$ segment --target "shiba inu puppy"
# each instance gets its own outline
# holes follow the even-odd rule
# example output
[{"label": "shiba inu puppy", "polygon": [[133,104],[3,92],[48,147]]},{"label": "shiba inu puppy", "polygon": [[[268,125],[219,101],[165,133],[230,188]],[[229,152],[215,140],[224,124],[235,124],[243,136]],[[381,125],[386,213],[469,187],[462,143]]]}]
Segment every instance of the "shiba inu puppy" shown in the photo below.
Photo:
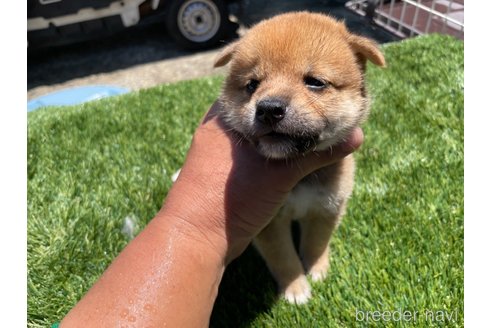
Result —
[{"label": "shiba inu puppy", "polygon": [[[226,125],[254,145],[259,153],[268,159],[285,159],[292,160],[308,152],[326,150],[345,139],[351,131],[365,120],[369,112],[369,103],[364,84],[365,65],[367,60],[379,66],[385,66],[385,60],[377,45],[369,39],[350,33],[343,24],[326,15],[303,12],[283,14],[261,22],[252,28],[239,40],[227,46],[219,55],[215,67],[231,64],[220,100],[222,105],[221,117]],[[293,189],[286,203],[265,229],[255,238],[254,243],[277,282],[281,293],[289,302],[300,304],[307,302],[311,295],[311,289],[306,275],[310,275],[314,282],[326,277],[329,266],[329,240],[344,213],[348,199],[352,191],[355,166],[353,157],[349,155],[339,162],[308,175]],[[291,220],[299,220],[301,232],[299,255],[296,250],[291,235]]]}]

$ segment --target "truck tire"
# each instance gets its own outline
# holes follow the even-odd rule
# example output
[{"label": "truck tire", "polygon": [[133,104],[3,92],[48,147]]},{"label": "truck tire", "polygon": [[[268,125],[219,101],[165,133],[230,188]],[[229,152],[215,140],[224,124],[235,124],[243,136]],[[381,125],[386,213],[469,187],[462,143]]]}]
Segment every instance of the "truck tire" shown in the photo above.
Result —
[{"label": "truck tire", "polygon": [[218,44],[220,40],[223,40],[228,34],[233,25],[229,20],[228,15],[228,10],[223,0],[179,0],[172,1],[167,11],[166,27],[170,35],[175,39],[178,44],[187,49],[191,50],[208,48]]}]

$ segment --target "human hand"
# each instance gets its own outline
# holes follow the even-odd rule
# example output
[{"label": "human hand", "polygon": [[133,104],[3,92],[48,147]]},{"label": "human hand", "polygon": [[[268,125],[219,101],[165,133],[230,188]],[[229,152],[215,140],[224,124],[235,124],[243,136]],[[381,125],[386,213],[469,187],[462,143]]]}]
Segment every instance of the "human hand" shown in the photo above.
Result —
[{"label": "human hand", "polygon": [[363,136],[361,129],[356,129],[348,141],[328,151],[310,154],[292,161],[267,160],[259,155],[249,142],[240,142],[237,135],[227,129],[217,116],[219,106],[216,102],[196,130],[191,147],[178,179],[172,187],[160,212],[146,227],[118,256],[95,284],[62,321],[61,327],[75,327],[127,325],[129,320],[138,326],[172,326],[195,327],[204,326],[208,321],[225,265],[240,254],[257,234],[266,226],[283,204],[292,188],[305,176],[319,168],[334,163],[358,148],[362,144]]},{"label": "human hand", "polygon": [[363,134],[360,128],[355,129],[347,141],[327,151],[313,152],[292,160],[267,160],[256,152],[253,146],[225,127],[217,115],[220,109],[220,103],[215,103],[207,114],[195,133],[191,147],[178,179],[170,190],[161,213],[178,219],[183,229],[194,238],[208,243],[227,262],[238,256],[258,233],[266,226],[278,211],[295,185],[305,176],[320,168],[336,162],[356,150],[363,143]]}]

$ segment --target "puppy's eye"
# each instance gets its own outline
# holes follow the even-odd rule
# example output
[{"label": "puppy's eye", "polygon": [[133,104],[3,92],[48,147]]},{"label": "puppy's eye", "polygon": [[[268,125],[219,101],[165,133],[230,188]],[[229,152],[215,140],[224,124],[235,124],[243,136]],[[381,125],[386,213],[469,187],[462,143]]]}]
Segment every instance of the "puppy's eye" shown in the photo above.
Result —
[{"label": "puppy's eye", "polygon": [[256,90],[258,86],[261,83],[257,80],[253,79],[249,81],[246,86],[246,89],[248,93],[253,94]]},{"label": "puppy's eye", "polygon": [[313,90],[320,90],[326,88],[329,84],[319,79],[309,76],[308,76],[304,78],[304,82],[307,87]]}]

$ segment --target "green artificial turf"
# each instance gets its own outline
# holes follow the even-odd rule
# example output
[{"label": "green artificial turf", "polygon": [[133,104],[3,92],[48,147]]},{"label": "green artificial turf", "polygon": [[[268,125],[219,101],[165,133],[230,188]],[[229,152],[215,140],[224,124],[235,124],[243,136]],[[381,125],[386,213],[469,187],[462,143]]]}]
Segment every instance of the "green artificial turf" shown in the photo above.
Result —
[{"label": "green artificial turf", "polygon": [[[386,70],[368,66],[367,81],[373,100],[372,113],[364,128],[366,138],[363,147],[357,153],[358,168],[354,193],[344,220],[332,240],[331,273],[324,282],[314,284],[312,300],[306,305],[294,306],[276,298],[275,285],[260,257],[250,248],[226,270],[211,320],[211,327],[373,327],[382,325],[390,327],[463,327],[463,235],[463,163],[463,125],[464,107],[463,42],[447,37],[433,35],[388,45],[383,48],[388,64]],[[68,108],[48,108],[28,113],[28,327],[47,327],[62,318],[95,281],[131,238],[121,230],[126,219],[134,220],[136,233],[142,229],[158,210],[171,184],[171,176],[182,164],[194,130],[200,118],[220,92],[223,77],[213,77],[158,87]],[[376,322],[373,317],[367,319],[367,311],[389,311]]]}]

